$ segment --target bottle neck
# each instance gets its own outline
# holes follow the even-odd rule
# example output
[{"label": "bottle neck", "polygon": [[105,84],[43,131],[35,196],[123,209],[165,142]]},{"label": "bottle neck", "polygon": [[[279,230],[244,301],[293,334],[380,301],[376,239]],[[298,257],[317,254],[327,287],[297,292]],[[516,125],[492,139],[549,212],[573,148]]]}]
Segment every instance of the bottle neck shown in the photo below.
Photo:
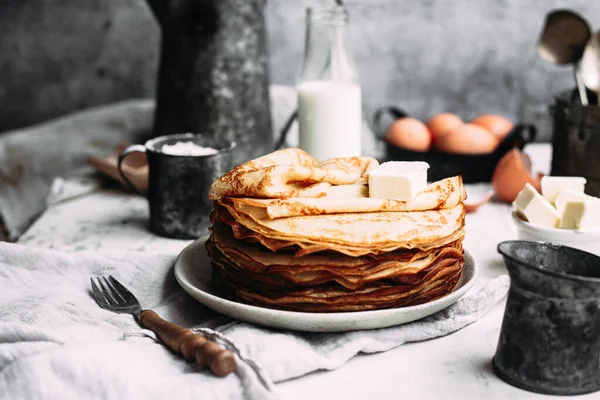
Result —
[{"label": "bottle neck", "polygon": [[298,82],[314,80],[329,80],[347,82],[358,82],[358,75],[351,57],[347,50],[345,39],[345,32],[349,17],[345,7],[340,6],[325,8],[319,7],[307,9],[306,20],[306,30],[304,56],[298,76]]},{"label": "bottle neck", "polygon": [[338,26],[343,27],[347,25],[349,21],[349,14],[344,6],[334,5],[336,6],[330,7],[316,6],[307,8],[306,12],[307,24],[314,26],[324,25],[325,26]]}]

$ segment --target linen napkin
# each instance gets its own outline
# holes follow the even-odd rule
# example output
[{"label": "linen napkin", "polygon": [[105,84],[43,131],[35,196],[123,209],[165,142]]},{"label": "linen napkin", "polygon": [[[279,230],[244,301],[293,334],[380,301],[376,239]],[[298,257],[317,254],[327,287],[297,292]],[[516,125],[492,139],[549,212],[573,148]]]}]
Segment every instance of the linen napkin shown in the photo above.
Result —
[{"label": "linen napkin", "polygon": [[[478,320],[506,295],[509,284],[508,276],[502,276],[484,284],[445,310],[419,321],[390,328],[342,333],[307,333],[273,330],[238,321],[232,321],[202,306],[181,290],[173,275],[174,257],[136,253],[62,252],[0,242],[0,394],[3,399],[111,399],[134,398],[159,399],[277,399],[277,390],[270,387],[270,381],[278,382],[319,370],[337,369],[356,354],[386,351],[407,342],[426,340],[454,332]],[[91,276],[112,274],[133,292],[145,308],[153,309],[166,319],[188,327],[211,328],[230,339],[248,362],[240,360],[237,371],[225,378],[217,378],[208,371],[186,361],[152,339],[153,334],[140,328],[130,315],[113,313],[99,308],[90,295],[89,280]]]}]

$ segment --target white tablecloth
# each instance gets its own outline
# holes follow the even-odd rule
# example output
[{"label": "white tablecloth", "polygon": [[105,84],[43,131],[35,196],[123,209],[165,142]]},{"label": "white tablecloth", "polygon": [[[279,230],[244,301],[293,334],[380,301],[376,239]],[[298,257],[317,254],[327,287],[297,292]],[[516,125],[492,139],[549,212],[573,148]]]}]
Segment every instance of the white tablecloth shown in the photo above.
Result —
[{"label": "white tablecloth", "polygon": [[[324,398],[338,398],[353,399],[397,397],[427,399],[532,399],[545,397],[515,388],[498,379],[492,371],[491,360],[495,351],[504,308],[503,302],[477,322],[453,334],[433,340],[405,345],[383,353],[355,357],[342,367],[334,371],[320,372],[278,384],[278,392],[289,399]],[[160,238],[147,231],[147,205],[144,199],[118,191],[101,190],[93,193],[59,202],[50,207],[19,240],[21,244],[67,251],[90,250],[119,251],[140,251],[146,254],[177,254],[190,242]],[[507,272],[495,248],[499,242],[515,238],[508,205],[491,202],[467,217],[467,234],[464,245],[474,255],[480,266],[480,279],[489,280]],[[551,147],[545,144],[529,145],[526,151],[532,155],[534,171],[548,172]],[[489,185],[468,186],[468,194],[475,198],[490,189]],[[599,398],[597,393],[578,398]]]}]

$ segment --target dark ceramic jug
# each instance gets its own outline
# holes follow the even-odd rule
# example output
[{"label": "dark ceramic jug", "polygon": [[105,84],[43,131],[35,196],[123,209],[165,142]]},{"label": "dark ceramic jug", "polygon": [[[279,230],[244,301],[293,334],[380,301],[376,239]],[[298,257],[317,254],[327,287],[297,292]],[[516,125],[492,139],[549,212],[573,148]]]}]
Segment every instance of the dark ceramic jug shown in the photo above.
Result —
[{"label": "dark ceramic jug", "polygon": [[590,253],[551,243],[520,241],[507,241],[499,244],[498,250],[503,256],[511,278],[511,283],[497,349],[493,362],[494,370],[500,378],[513,385],[530,391],[547,394],[568,395],[582,394],[600,390],[600,258]]}]

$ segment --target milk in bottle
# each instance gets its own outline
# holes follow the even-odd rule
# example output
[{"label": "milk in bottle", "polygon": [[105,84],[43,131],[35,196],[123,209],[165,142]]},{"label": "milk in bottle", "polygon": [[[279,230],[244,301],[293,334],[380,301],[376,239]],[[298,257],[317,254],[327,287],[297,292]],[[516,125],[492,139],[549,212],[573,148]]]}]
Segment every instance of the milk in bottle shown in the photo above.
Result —
[{"label": "milk in bottle", "polygon": [[304,57],[296,87],[298,94],[298,113],[300,133],[299,146],[320,161],[337,157],[361,156],[361,137],[362,123],[361,90],[356,70],[344,44],[344,30],[348,21],[348,13],[343,6],[337,5],[331,8],[308,8],[307,13],[307,30]]}]

